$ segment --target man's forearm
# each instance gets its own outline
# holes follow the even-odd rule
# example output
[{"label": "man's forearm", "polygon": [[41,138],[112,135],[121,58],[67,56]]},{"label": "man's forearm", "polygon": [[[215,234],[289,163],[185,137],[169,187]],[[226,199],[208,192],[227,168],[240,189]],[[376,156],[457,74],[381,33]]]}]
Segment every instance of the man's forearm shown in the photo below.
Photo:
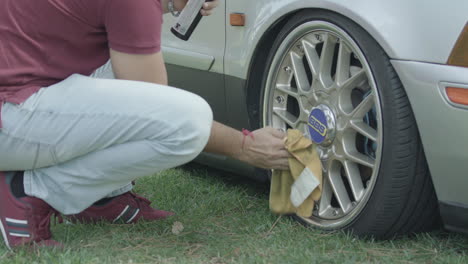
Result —
[{"label": "man's forearm", "polygon": [[211,135],[207,144],[204,151],[212,153],[219,154],[231,157],[239,160],[242,153],[242,143],[244,135],[239,131],[214,121],[212,127],[211,131]]},{"label": "man's forearm", "polygon": [[286,134],[270,127],[260,129],[253,131],[251,135],[244,135],[242,132],[221,124],[217,122],[213,122],[211,133],[208,143],[203,151],[224,155],[247,163],[261,168],[274,169],[289,169],[288,161],[289,155],[284,146],[284,139]]}]

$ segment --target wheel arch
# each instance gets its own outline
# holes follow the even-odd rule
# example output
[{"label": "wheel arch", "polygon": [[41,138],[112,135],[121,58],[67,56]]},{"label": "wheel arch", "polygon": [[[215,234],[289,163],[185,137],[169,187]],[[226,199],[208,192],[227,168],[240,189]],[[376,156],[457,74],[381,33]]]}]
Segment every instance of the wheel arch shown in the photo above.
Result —
[{"label": "wheel arch", "polygon": [[468,5],[465,0],[456,0],[449,5],[444,4],[437,1],[430,1],[422,7],[419,1],[394,0],[390,2],[385,0],[363,1],[341,0],[320,0],[314,1],[292,0],[277,1],[261,0],[255,1],[239,0],[237,1],[227,1],[227,13],[237,12],[244,13],[246,17],[246,26],[242,28],[227,26],[226,52],[225,74],[246,80],[250,68],[249,67],[250,61],[258,52],[265,39],[279,22],[302,10],[321,10],[335,13],[350,19],[361,27],[373,37],[391,59],[418,61],[445,64],[452,49],[466,23],[466,16],[461,10]]}]

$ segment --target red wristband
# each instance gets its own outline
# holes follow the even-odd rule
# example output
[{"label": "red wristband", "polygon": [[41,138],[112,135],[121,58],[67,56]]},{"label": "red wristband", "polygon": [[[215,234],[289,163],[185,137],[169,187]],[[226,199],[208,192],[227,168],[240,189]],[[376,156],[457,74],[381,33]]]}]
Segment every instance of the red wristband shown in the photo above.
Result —
[{"label": "red wristband", "polygon": [[252,139],[253,140],[254,140],[254,136],[252,132],[248,130],[243,128],[242,131],[243,135],[242,148],[243,150],[244,147],[246,136],[250,136]]}]

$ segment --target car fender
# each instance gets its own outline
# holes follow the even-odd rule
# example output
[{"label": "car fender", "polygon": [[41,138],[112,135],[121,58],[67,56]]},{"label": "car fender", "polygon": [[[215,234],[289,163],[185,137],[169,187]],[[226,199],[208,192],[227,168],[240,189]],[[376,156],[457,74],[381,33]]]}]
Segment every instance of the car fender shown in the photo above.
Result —
[{"label": "car fender", "polygon": [[[382,47],[391,59],[420,61],[445,64],[454,45],[467,21],[466,12],[468,8],[468,0],[451,0],[449,5],[445,1],[431,0],[417,0],[413,1],[401,0],[388,1],[384,0],[315,0],[311,1],[299,0],[226,0],[226,9],[227,15],[226,34],[225,74],[243,79],[247,79],[250,61],[256,51],[256,47],[261,39],[276,22],[289,15],[304,9],[322,9],[335,12],[349,18],[365,29]],[[245,27],[235,27],[230,25],[228,16],[232,13],[245,13],[246,21]]]}]

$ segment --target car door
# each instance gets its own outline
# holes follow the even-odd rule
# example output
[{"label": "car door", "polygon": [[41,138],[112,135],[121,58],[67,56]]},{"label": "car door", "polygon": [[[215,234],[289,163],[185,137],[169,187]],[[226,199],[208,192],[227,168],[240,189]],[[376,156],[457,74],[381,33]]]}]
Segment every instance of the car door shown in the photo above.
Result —
[{"label": "car door", "polygon": [[213,110],[215,119],[219,121],[225,121],[225,106],[224,73],[223,63],[225,47],[225,2],[221,0],[219,6],[211,16],[203,18],[188,41],[184,41],[176,37],[169,31],[178,19],[169,14],[164,15],[164,23],[162,37],[162,49],[168,72],[169,80],[169,85],[184,89],[198,94],[207,100]]}]

